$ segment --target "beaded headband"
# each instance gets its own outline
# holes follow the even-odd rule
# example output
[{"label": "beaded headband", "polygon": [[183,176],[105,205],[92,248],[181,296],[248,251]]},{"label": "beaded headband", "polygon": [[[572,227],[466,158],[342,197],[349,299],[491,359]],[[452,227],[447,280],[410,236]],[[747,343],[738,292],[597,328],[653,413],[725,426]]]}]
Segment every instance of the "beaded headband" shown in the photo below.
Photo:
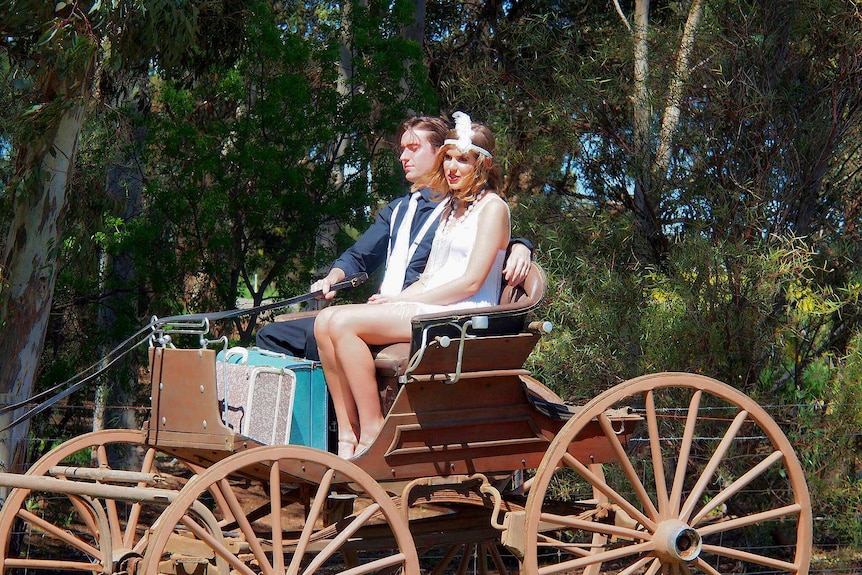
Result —
[{"label": "beaded headband", "polygon": [[493,157],[491,153],[485,149],[472,143],[472,137],[474,133],[470,116],[457,110],[453,115],[455,122],[455,129],[458,139],[448,139],[444,140],[444,145],[455,145],[463,154],[471,150],[484,155],[490,159]]}]

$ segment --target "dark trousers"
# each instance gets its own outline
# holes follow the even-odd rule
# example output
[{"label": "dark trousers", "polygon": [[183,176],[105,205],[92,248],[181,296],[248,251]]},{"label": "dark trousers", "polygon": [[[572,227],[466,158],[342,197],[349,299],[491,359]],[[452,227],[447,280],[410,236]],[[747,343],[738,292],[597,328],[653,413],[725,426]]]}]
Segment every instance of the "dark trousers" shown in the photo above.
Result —
[{"label": "dark trousers", "polygon": [[277,321],[269,324],[260,329],[256,336],[256,344],[259,348],[286,354],[296,357],[302,357],[316,361],[320,361],[317,345],[314,335],[314,324],[315,316],[305,316],[283,321]]}]

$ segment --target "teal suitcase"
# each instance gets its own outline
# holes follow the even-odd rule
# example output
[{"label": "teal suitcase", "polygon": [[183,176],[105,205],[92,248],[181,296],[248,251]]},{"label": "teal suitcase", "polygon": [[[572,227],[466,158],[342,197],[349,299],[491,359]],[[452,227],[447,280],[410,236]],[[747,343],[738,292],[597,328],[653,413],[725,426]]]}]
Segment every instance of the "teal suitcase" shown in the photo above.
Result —
[{"label": "teal suitcase", "polygon": [[293,405],[289,439],[289,444],[308,446],[328,451],[330,430],[329,399],[322,368],[319,362],[290,356],[257,348],[232,348],[226,352],[222,351],[217,354],[217,361],[223,361],[227,356],[227,363],[235,365],[247,365],[250,369],[256,367],[271,367],[291,370],[295,375],[296,380],[293,392]]}]

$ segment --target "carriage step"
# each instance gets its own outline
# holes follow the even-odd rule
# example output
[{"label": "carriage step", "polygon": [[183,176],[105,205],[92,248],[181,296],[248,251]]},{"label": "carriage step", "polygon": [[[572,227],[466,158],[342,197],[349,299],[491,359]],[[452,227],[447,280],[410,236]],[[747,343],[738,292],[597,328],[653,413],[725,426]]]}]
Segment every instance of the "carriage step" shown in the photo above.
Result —
[{"label": "carriage step", "polygon": [[49,474],[53,477],[63,477],[67,479],[83,479],[104,482],[108,482],[129,483],[134,484],[143,483],[149,485],[154,485],[164,482],[159,474],[108,469],[67,466],[56,466],[49,469]]}]

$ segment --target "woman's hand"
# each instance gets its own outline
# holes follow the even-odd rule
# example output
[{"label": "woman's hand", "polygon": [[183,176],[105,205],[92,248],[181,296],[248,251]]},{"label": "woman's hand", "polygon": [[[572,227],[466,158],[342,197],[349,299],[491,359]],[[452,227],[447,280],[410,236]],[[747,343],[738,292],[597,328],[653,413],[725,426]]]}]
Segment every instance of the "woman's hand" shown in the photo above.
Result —
[{"label": "woman's hand", "polygon": [[400,301],[403,299],[399,296],[385,295],[378,293],[371,296],[367,301],[367,303],[372,304],[377,304],[390,303]]}]

